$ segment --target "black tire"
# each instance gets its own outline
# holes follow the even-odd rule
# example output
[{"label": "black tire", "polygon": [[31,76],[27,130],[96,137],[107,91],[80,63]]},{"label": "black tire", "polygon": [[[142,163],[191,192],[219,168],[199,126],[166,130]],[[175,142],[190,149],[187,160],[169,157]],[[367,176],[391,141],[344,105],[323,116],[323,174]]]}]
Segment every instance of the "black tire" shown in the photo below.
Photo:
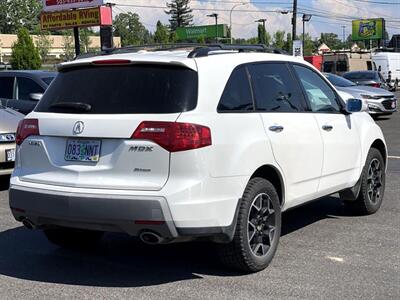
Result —
[{"label": "black tire", "polygon": [[[281,232],[281,211],[279,197],[274,186],[268,181],[262,178],[254,178],[249,181],[240,203],[234,238],[229,244],[218,244],[218,253],[222,262],[228,267],[248,273],[257,272],[266,268],[272,260],[276,252],[278,245]],[[258,224],[257,226],[249,225],[254,223]],[[253,237],[249,240],[250,235]],[[257,205],[260,207],[259,211]]]},{"label": "black tire", "polygon": [[71,228],[61,227],[47,229],[43,230],[43,231],[48,240],[52,243],[60,247],[65,248],[75,249],[84,248],[89,248],[95,246],[101,238],[104,233],[100,231],[84,230]]},{"label": "black tire", "polygon": [[349,202],[350,207],[360,214],[368,215],[376,213],[379,209],[382,203],[384,195],[385,187],[385,164],[384,160],[380,151],[374,148],[371,148],[368,154],[366,162],[362,172],[361,179],[360,191],[358,197],[355,201]]}]

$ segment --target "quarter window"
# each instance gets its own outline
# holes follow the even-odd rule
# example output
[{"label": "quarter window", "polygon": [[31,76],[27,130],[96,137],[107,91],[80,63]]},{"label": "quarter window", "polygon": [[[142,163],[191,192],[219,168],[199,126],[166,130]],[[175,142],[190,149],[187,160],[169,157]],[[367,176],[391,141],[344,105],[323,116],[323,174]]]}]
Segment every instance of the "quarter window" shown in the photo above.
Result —
[{"label": "quarter window", "polygon": [[14,81],[14,77],[0,77],[0,98],[11,99],[13,98]]},{"label": "quarter window", "polygon": [[251,77],[254,94],[257,110],[268,112],[297,112],[304,111],[305,106],[303,97],[296,82],[292,76],[286,64],[282,63],[263,63],[248,66]]},{"label": "quarter window", "polygon": [[217,109],[220,111],[250,111],[254,110],[252,97],[250,87],[248,76],[246,68],[243,66],[234,70],[229,79],[226,86]]},{"label": "quarter window", "polygon": [[337,101],[335,92],[332,89],[317,73],[312,70],[308,68],[297,65],[294,65],[294,68],[306,93],[307,99],[311,109],[314,112],[340,112],[340,107]]}]

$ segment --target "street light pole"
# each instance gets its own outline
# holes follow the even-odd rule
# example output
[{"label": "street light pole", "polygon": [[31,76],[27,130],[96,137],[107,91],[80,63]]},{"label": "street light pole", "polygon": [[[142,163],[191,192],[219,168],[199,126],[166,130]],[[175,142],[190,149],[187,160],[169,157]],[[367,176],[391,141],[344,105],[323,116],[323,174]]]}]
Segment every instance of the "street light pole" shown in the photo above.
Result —
[{"label": "street light pole", "polygon": [[344,25],[341,26],[343,30],[343,50],[345,50],[345,30],[346,26]]},{"label": "street light pole", "polygon": [[210,17],[214,17],[215,19],[215,30],[216,34],[215,38],[215,42],[218,43],[218,14],[216,13],[214,13],[206,16]]},{"label": "street light pole", "polygon": [[303,51],[303,55],[304,57],[305,41],[305,23],[310,21],[312,17],[312,15],[308,14],[303,14],[302,20],[303,24],[303,34],[302,39]]},{"label": "street light pole", "polygon": [[234,9],[239,6],[243,5],[247,5],[247,3],[243,2],[244,3],[239,3],[234,5],[230,11],[230,44],[234,43],[233,42],[232,33],[232,14]]}]

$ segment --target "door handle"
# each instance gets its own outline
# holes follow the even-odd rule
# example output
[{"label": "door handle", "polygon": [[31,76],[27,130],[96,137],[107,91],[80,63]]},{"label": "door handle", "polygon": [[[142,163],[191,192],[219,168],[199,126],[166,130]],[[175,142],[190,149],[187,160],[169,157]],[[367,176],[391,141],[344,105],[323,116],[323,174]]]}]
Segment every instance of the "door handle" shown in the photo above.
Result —
[{"label": "door handle", "polygon": [[322,128],[323,130],[328,131],[328,132],[333,130],[333,126],[331,125],[323,125]]},{"label": "door handle", "polygon": [[279,125],[273,125],[275,126],[270,126],[269,129],[271,131],[276,132],[278,133],[283,131],[284,129],[284,127]]}]

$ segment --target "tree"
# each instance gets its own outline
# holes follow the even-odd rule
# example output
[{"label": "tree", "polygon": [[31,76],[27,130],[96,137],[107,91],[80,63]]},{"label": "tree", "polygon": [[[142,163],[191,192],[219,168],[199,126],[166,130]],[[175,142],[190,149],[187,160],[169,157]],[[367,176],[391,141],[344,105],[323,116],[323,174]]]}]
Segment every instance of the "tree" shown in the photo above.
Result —
[{"label": "tree", "polygon": [[80,47],[81,53],[86,53],[90,52],[90,46],[92,43],[90,36],[93,36],[94,34],[93,30],[92,30],[89,28],[82,28],[81,30],[80,28],[80,33],[79,37],[80,43]]},{"label": "tree", "polygon": [[343,44],[341,40],[339,39],[337,34],[333,33],[321,33],[320,39],[318,40],[319,44],[325,43],[327,46],[333,50],[338,50],[342,48],[343,46]]},{"label": "tree", "polygon": [[259,24],[258,27],[258,43],[260,44],[264,44],[268,46],[270,45],[271,41],[271,37],[269,33],[267,32],[262,24]]},{"label": "tree", "polygon": [[[308,33],[307,32],[304,36],[305,37],[304,41],[304,45],[303,54],[304,56],[308,56],[312,55],[315,49],[314,48],[314,43],[310,34]],[[303,35],[301,33],[300,39],[303,40]]]},{"label": "tree", "polygon": [[135,13],[130,12],[126,13],[121,13],[115,18],[114,25],[114,36],[117,36],[121,37],[121,42],[122,46],[133,45],[138,45],[148,43],[152,40],[151,34],[149,32],[141,22],[139,16]]},{"label": "tree", "polygon": [[0,0],[0,33],[9,34],[13,34],[17,32],[20,28],[24,28],[30,31],[34,30],[37,26],[39,22],[39,18],[38,17],[42,8],[42,1],[34,0]]},{"label": "tree", "polygon": [[192,25],[193,19],[192,11],[189,6],[190,0],[172,0],[171,3],[167,3],[168,11],[164,12],[171,16],[169,20],[170,24],[170,28],[173,32],[174,31],[179,27],[186,27]]},{"label": "tree", "polygon": [[158,21],[156,25],[156,30],[154,33],[154,39],[155,43],[158,43],[163,44],[168,43],[170,38],[170,34],[167,27],[164,25],[159,21]]},{"label": "tree", "polygon": [[41,31],[39,35],[37,36],[36,45],[38,49],[42,62],[45,61],[46,61],[47,57],[52,45],[54,40],[50,38],[50,36],[49,32],[45,31]]},{"label": "tree", "polygon": [[75,57],[74,40],[71,34],[71,32],[65,32],[63,37],[63,41],[62,45],[64,52],[64,59],[67,61],[71,60]]},{"label": "tree", "polygon": [[18,32],[18,37],[17,42],[13,44],[12,48],[11,63],[13,69],[18,70],[35,70],[41,68],[41,61],[38,49],[35,46],[32,39],[29,34],[28,30],[22,27]]},{"label": "tree", "polygon": [[283,49],[284,50],[289,53],[292,51],[293,40],[292,39],[292,35],[291,33],[287,33],[286,37],[286,41],[284,46]]},{"label": "tree", "polygon": [[276,48],[280,49],[284,49],[285,45],[285,31],[279,31],[279,30],[275,32],[273,38],[273,46]]}]

